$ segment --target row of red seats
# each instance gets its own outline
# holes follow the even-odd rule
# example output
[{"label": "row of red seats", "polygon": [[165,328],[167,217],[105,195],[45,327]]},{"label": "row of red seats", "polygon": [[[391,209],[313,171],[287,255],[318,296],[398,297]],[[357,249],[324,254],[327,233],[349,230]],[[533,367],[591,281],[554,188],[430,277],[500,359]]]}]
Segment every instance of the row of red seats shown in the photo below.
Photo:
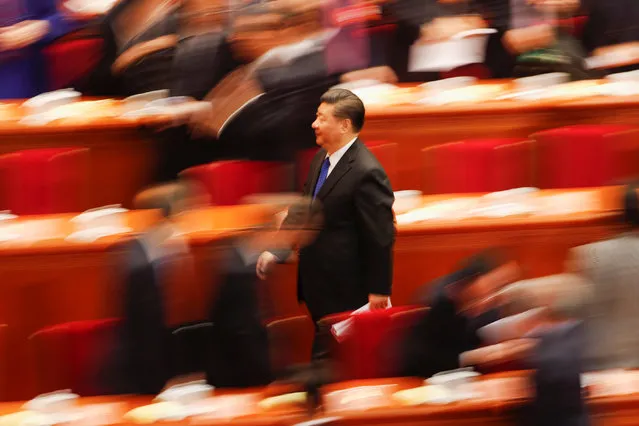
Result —
[{"label": "row of red seats", "polygon": [[[488,192],[527,186],[536,186],[542,188],[566,188],[600,186],[608,185],[633,177],[639,166],[637,128],[617,125],[583,125],[560,128],[531,135],[532,142],[518,139],[469,140],[426,148],[423,153],[424,193],[438,193]],[[16,214],[44,214],[82,211],[91,206],[87,203],[91,180],[90,151],[85,148],[48,148],[21,151],[0,156],[0,209],[7,209]],[[182,175],[203,183],[214,205],[230,205],[238,203],[249,194],[301,190],[313,157],[317,151],[317,147],[299,154],[294,179],[291,167],[283,163],[234,160],[216,162],[187,169]],[[397,178],[397,143],[374,142],[367,145],[386,169],[392,184]],[[292,188],[290,182],[295,179],[297,188]]]},{"label": "row of red seats", "polygon": [[[105,392],[99,386],[100,370],[106,365],[110,346],[113,342],[120,319],[110,319],[70,322],[45,328],[33,334],[29,339],[35,363],[34,367],[38,380],[38,392],[43,393],[67,388],[84,396],[95,396]],[[353,317],[352,326],[346,338],[339,341],[333,339],[332,353],[335,360],[337,377],[342,380],[390,377],[396,374],[394,367],[398,362],[399,348],[405,332],[426,312],[427,308],[411,307],[393,307],[387,310],[363,313]],[[276,371],[283,371],[288,367],[310,362],[314,326],[308,316],[297,316],[268,322],[267,327],[271,349],[272,368]],[[350,312],[326,317],[320,323],[324,328],[350,317]]]},{"label": "row of red seats", "polygon": [[[543,189],[589,187],[610,185],[634,177],[639,168],[639,128],[621,125],[580,125],[560,128],[536,133],[528,139],[487,139],[462,141],[430,147],[423,150],[422,166],[423,180],[422,190],[426,193],[458,193],[489,192],[521,187],[535,186]],[[220,205],[238,204],[245,195],[290,190],[287,179],[291,175],[282,163],[258,162],[235,160],[216,162],[187,169],[182,175],[198,181],[208,190],[212,204]],[[397,179],[397,143],[373,142],[366,144],[386,170],[392,183]],[[318,150],[314,148],[301,152],[298,157],[295,177],[297,190],[301,190],[313,157]]]}]

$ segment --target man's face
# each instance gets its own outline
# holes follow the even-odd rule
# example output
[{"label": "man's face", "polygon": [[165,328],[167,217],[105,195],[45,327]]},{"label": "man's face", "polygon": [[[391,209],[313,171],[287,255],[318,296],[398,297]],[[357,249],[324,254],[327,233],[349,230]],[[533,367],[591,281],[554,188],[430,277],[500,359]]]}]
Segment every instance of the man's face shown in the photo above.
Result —
[{"label": "man's face", "polygon": [[341,138],[348,130],[348,120],[340,118],[334,116],[334,105],[323,103],[318,107],[315,121],[313,122],[312,127],[315,132],[317,145],[325,149],[337,145]]},{"label": "man's face", "polygon": [[505,286],[519,280],[521,272],[518,265],[514,262],[510,262],[499,267],[475,279],[474,282],[464,288],[457,297],[459,309],[462,311],[470,311],[476,314],[480,313],[495,306],[498,301],[494,299],[498,292]]}]

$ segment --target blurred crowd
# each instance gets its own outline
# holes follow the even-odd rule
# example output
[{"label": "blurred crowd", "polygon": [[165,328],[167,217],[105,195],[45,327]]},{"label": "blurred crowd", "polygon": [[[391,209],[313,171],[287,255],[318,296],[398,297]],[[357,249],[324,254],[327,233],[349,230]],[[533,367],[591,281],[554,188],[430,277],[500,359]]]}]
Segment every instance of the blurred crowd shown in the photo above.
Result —
[{"label": "blurred crowd", "polygon": [[[222,158],[289,161],[297,150],[315,145],[311,127],[318,97],[332,86],[371,79],[382,83],[421,82],[469,72],[482,77],[504,78],[559,71],[568,73],[575,79],[598,77],[602,71],[590,69],[583,60],[590,55],[612,51],[622,58],[639,38],[636,23],[639,18],[639,6],[632,0],[370,0],[362,1],[320,0],[310,1],[290,0],[222,2],[217,0],[126,0],[97,2],[86,0],[3,0],[0,20],[0,98],[25,98],[56,88],[55,83],[73,87],[86,95],[121,97],[165,89],[173,96],[205,100],[207,106],[177,116],[173,127],[158,135],[163,160],[158,180],[172,180],[184,168]],[[414,46],[434,44],[484,28],[495,30],[487,36],[482,64],[471,64],[453,69],[417,69],[409,64]],[[74,45],[89,40],[95,50],[72,55]],[[73,74],[73,78],[51,78],[51,66]],[[634,68],[632,62],[622,61],[609,72]],[[453,46],[446,55],[467,55]],[[195,143],[193,139],[214,139],[216,144]]]}]

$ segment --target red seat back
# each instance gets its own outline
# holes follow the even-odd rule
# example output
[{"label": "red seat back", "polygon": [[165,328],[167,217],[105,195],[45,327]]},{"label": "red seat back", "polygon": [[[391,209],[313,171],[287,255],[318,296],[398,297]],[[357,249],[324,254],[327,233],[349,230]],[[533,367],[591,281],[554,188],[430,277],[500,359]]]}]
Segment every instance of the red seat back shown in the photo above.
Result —
[{"label": "red seat back", "polygon": [[350,313],[339,314],[324,318],[321,322],[326,325],[352,318],[351,330],[340,341],[334,340],[335,347],[333,351],[337,364],[337,373],[340,380],[349,380],[391,377],[395,375],[398,361],[398,352],[406,329],[424,312],[423,308],[417,308],[409,306],[402,306],[384,310],[367,312],[350,316]]},{"label": "red seat back", "polygon": [[302,315],[282,319],[272,320],[267,324],[267,328],[269,339],[271,363],[273,372],[278,373],[286,371],[286,369],[296,365],[308,364],[311,360],[311,355],[314,332],[314,324],[308,316]]},{"label": "red seat back", "polygon": [[481,139],[463,141],[430,147],[423,150],[423,167],[424,179],[423,188],[426,193],[457,193],[490,192],[520,187],[530,186],[532,180],[531,171],[532,162],[530,142],[519,139]]},{"label": "red seat back", "polygon": [[103,394],[107,391],[100,385],[100,379],[109,358],[116,336],[117,327],[120,322],[119,318],[99,320],[83,321],[64,323],[40,330],[29,337],[34,356],[38,382],[38,393],[44,393],[67,388],[83,396],[94,396]]},{"label": "red seat back", "polygon": [[50,90],[55,90],[70,87],[84,78],[96,67],[102,57],[102,53],[103,41],[98,38],[92,38],[88,39],[81,39],[56,42],[44,49],[46,60],[48,66],[49,84]]},{"label": "red seat back", "polygon": [[260,161],[229,160],[227,161],[219,161],[189,168],[181,173],[182,176],[199,182],[207,189],[212,205],[236,205],[246,196],[258,193],[284,192],[288,187],[288,168],[284,163]]},{"label": "red seat back", "polygon": [[21,151],[0,156],[0,179],[3,190],[3,208],[11,210],[14,214],[49,214],[82,211],[89,207],[88,194],[90,181],[89,170],[90,153],[87,148],[46,148]]},{"label": "red seat back", "polygon": [[639,162],[637,143],[638,129],[630,126],[616,125],[580,125],[559,128],[537,133],[531,136],[534,141],[537,154],[536,170],[537,186],[543,189],[552,188],[572,188],[611,185],[622,179],[634,177],[638,169]]},{"label": "red seat back", "polygon": [[374,154],[386,172],[392,186],[392,184],[397,182],[397,157],[398,145],[395,143],[391,143],[384,141],[367,142],[366,145],[370,151]]}]

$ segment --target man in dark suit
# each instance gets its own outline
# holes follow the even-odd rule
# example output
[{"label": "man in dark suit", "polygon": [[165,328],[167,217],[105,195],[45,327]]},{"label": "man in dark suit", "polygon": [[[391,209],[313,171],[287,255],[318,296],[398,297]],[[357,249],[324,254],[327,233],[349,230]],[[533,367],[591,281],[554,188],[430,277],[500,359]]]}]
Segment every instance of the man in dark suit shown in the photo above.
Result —
[{"label": "man in dark suit", "polygon": [[430,306],[428,313],[410,330],[403,347],[403,356],[400,367],[400,375],[429,377],[436,373],[458,368],[462,365],[461,353],[477,349],[483,343],[477,332],[480,328],[499,319],[500,315],[493,303],[495,292],[505,285],[515,281],[520,271],[515,263],[504,263],[494,252],[485,252],[468,259],[458,271],[443,277],[427,287],[428,295],[421,303]]},{"label": "man in dark suit", "polygon": [[[357,137],[364,123],[365,108],[361,100],[349,90],[333,89],[323,94],[313,126],[317,144],[322,148],[313,160],[303,193],[323,205],[324,224],[315,241],[299,251],[298,299],[305,302],[315,322],[329,314],[357,309],[368,302],[372,309],[382,309],[388,306],[392,280],[392,260],[395,231],[392,207],[394,196],[386,173],[375,157]],[[257,264],[257,274],[263,278],[273,264],[287,259],[290,251],[285,250],[273,253],[263,252]]]}]

